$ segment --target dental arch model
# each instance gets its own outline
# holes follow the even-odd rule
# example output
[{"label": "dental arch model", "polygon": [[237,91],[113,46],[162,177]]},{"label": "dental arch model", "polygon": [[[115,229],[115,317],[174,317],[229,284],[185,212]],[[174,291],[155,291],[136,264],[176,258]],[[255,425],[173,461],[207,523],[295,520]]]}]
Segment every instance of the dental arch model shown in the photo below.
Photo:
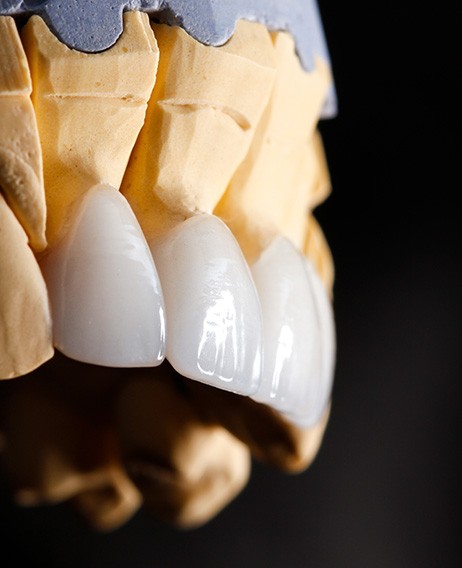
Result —
[{"label": "dental arch model", "polygon": [[[44,409],[79,447],[75,429],[96,435],[73,405],[66,412],[51,405],[48,396],[28,380],[6,397],[0,431],[6,468],[15,479],[17,499],[25,503],[73,499],[97,528],[111,528],[124,522],[144,500],[161,516],[183,526],[204,523],[234,497],[247,481],[250,454],[282,469],[299,470],[307,466],[317,451],[327,419],[335,359],[335,336],[331,302],[333,271],[329,249],[311,211],[328,196],[330,183],[316,121],[335,112],[335,98],[327,53],[315,2],[237,2],[190,2],[170,1],[77,3],[33,2],[36,15],[30,15],[27,1],[0,1],[0,378],[15,378],[35,371],[53,377],[66,362],[52,360],[55,348],[69,359],[85,363],[96,381],[111,372],[112,409],[120,441],[108,443],[106,428],[100,429],[102,447],[110,447],[90,473],[84,473],[78,459],[51,427],[43,427],[42,471],[35,474],[20,472],[18,450],[11,450],[18,417],[36,416],[35,406]],[[137,456],[167,454],[176,482]],[[108,484],[114,490],[113,506],[95,507],[92,497]],[[50,446],[63,463],[47,476],[43,460]],[[255,420],[268,425],[268,434],[256,433]],[[178,380],[188,392],[187,401],[177,393]],[[121,372],[131,373],[132,380],[121,383]],[[226,479],[217,488],[217,471]]]}]

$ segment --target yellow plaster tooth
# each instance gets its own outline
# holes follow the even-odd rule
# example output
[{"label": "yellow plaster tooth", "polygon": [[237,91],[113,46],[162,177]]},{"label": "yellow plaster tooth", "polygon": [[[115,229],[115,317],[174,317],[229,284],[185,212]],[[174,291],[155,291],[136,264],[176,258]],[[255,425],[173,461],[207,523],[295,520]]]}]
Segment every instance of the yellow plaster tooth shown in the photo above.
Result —
[{"label": "yellow plaster tooth", "polygon": [[48,208],[47,237],[51,247],[62,235],[70,216],[70,208],[88,189],[99,183],[107,183],[118,189],[131,152],[144,120],[148,100],[154,86],[158,60],[158,48],[146,13],[129,12],[124,15],[124,32],[118,42],[110,49],[102,53],[88,54],[69,49],[54,36],[40,17],[34,15],[24,27],[22,36],[31,70],[33,86],[33,98],[43,150],[45,187]]},{"label": "yellow plaster tooth", "polygon": [[13,17],[4,16],[0,16],[0,59],[1,63],[0,70],[0,93],[3,95],[12,95],[16,96],[23,95],[29,96],[31,92],[31,84],[27,61]]},{"label": "yellow plaster tooth", "polygon": [[207,522],[236,497],[248,481],[251,463],[249,449],[220,425],[205,422],[186,396],[179,395],[178,383],[168,371],[158,376],[135,373],[118,394],[114,405],[116,426],[125,466],[143,493],[145,507],[163,520],[183,528],[197,527]]},{"label": "yellow plaster tooth", "polygon": [[35,115],[30,97],[32,87],[27,61],[14,20],[10,17],[0,17],[0,187],[12,209],[28,235],[31,246],[38,251],[46,247],[45,233],[46,213],[45,199],[43,183],[42,156]]},{"label": "yellow plaster tooth", "polygon": [[268,406],[256,402],[249,397],[244,397],[219,389],[212,388],[196,381],[184,381],[188,399],[211,424],[219,424],[247,446],[255,459],[265,464],[283,471],[293,473],[300,472],[307,468],[314,459],[320,447],[330,414],[330,404],[318,423],[312,427],[306,428],[301,428],[293,424],[277,411]]},{"label": "yellow plaster tooth", "polygon": [[180,28],[152,24],[160,49],[160,59],[156,85],[149,104],[146,121],[132,155],[121,190],[130,201],[148,239],[156,236],[176,222],[198,211],[210,213],[223,194],[234,172],[246,154],[262,113],[267,103],[274,79],[274,52],[268,30],[259,24],[240,22],[232,39],[222,47],[207,47],[196,41]]},{"label": "yellow plaster tooth", "polygon": [[245,254],[250,261],[254,260],[276,234],[281,233],[289,238],[300,248],[303,243],[305,222],[309,207],[313,202],[313,191],[318,189],[319,151],[319,140],[315,130],[325,98],[332,81],[330,67],[326,61],[317,57],[315,69],[309,73],[302,68],[296,54],[293,39],[285,31],[272,34],[277,64],[277,73],[273,91],[247,155],[235,174],[223,199],[215,210],[216,214],[223,218],[234,232]]},{"label": "yellow plaster tooth", "polygon": [[0,194],[0,366],[0,379],[7,379],[23,375],[30,372],[52,357],[53,353],[51,334],[51,321],[46,287],[38,265],[28,244],[26,234]]},{"label": "yellow plaster tooth", "polygon": [[315,130],[311,139],[301,146],[298,156],[298,169],[294,169],[291,184],[291,197],[279,204],[277,229],[291,240],[298,248],[303,249],[305,238],[307,217],[314,208],[327,198],[331,189],[330,177],[328,171],[320,133]]},{"label": "yellow plaster tooth", "polygon": [[331,180],[327,161],[324,150],[324,147],[321,135],[317,129],[314,133],[312,141],[312,145],[316,163],[316,177],[315,182],[311,188],[308,198],[308,207],[311,211],[327,199],[331,192]]},{"label": "yellow plaster tooth", "polygon": [[[329,295],[333,298],[333,291],[335,276],[335,267],[332,254],[323,231],[318,222],[312,213],[313,209],[325,200],[329,195],[331,191],[331,181],[321,136],[316,130],[312,142],[314,166],[308,204],[309,214],[304,216],[303,235],[300,240],[301,244],[301,249],[307,257],[311,259],[321,278]],[[301,217],[294,208],[293,212],[297,215],[297,219],[292,224],[300,226]],[[287,226],[292,222],[288,219]]]},{"label": "yellow plaster tooth", "polygon": [[123,469],[117,455],[117,445],[105,424],[91,413],[82,413],[61,395],[62,387],[59,394],[47,392],[47,380],[53,372],[48,371],[47,376],[37,376],[19,386],[10,395],[2,413],[2,421],[8,442],[2,460],[2,468],[8,479],[17,503],[23,506],[35,506],[70,502],[95,530],[112,531],[128,521],[141,505],[141,496]]}]

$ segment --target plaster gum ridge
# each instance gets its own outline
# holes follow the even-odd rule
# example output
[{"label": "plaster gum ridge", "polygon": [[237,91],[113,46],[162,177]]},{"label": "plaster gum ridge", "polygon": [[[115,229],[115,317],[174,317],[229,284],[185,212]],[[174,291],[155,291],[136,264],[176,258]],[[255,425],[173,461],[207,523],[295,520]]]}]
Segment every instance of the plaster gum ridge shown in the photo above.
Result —
[{"label": "plaster gum ridge", "polygon": [[[123,11],[134,10],[146,12],[157,22],[181,27],[196,40],[206,45],[219,46],[224,44],[232,37],[238,20],[242,19],[262,23],[271,31],[289,31],[293,37],[302,66],[308,71],[313,71],[315,56],[330,62],[329,55],[318,7],[316,0],[218,0],[95,0],[64,2],[57,0],[0,0],[0,15],[40,15],[61,41],[69,47],[80,51],[94,53],[106,50],[116,42],[123,30]],[[336,115],[338,109],[334,86],[327,97],[323,109],[322,118],[328,118]]]}]

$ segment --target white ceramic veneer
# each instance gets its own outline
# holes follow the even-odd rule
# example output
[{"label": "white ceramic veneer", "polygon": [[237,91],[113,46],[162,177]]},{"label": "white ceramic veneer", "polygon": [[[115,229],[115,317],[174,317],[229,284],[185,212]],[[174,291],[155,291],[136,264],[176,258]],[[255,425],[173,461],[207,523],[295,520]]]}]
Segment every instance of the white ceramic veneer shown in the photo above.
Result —
[{"label": "white ceramic veneer", "polygon": [[264,360],[261,386],[253,398],[282,412],[292,421],[303,426],[315,424],[321,417],[329,398],[332,382],[335,346],[332,310],[328,296],[311,263],[286,238],[278,237],[269,246],[251,268],[261,302],[264,334]]},{"label": "white ceramic veneer", "polygon": [[97,185],[87,193],[78,208],[65,237],[51,253],[45,257],[41,265],[47,283],[52,309],[54,344],[61,352],[73,359],[99,365],[117,367],[143,367],[159,365],[164,360],[165,344],[165,329],[164,306],[160,283],[150,251],[140,227],[126,199],[115,189],[106,185]]},{"label": "white ceramic veneer", "polygon": [[168,334],[167,338],[166,357],[175,369],[184,376],[223,389],[240,394],[249,395],[256,391],[260,382],[262,347],[261,312],[257,293],[247,264],[233,235],[222,221],[210,214],[198,214],[185,221],[161,238],[150,243],[163,288],[166,307]]}]

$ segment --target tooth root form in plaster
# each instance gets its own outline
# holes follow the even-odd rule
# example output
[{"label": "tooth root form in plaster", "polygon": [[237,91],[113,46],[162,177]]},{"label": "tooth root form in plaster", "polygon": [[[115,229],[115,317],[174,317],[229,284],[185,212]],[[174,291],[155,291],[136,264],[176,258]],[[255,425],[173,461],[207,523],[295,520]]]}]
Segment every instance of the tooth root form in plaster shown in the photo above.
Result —
[{"label": "tooth root form in plaster", "polygon": [[0,17],[0,186],[11,208],[27,233],[32,248],[38,251],[44,249],[46,245],[45,232],[46,212],[42,165],[42,156],[35,115],[30,97],[32,88],[27,60],[13,17]]},{"label": "tooth root form in plaster", "polygon": [[208,214],[199,214],[183,222],[162,237],[150,243],[164,292],[168,327],[166,356],[173,367],[184,376],[213,386],[240,394],[249,395],[255,392],[260,381],[262,339],[260,306],[250,271],[232,234],[222,221]]},{"label": "tooth root form in plaster", "polygon": [[103,53],[89,54],[72,50],[58,40],[39,16],[32,16],[22,30],[22,37],[30,67],[33,85],[33,100],[43,152],[45,188],[48,208],[47,239],[52,248],[65,232],[72,205],[90,188],[101,182],[119,188],[132,150],[144,120],[148,101],[154,86],[159,54],[147,13],[127,12],[124,16],[124,32],[115,45]]},{"label": "tooth root form in plaster", "polygon": [[152,24],[160,50],[160,57],[156,83],[148,108],[145,124],[133,152],[121,189],[131,204],[148,240],[197,211],[211,213],[224,192],[232,176],[246,154],[258,123],[268,100],[274,80],[274,51],[268,30],[260,24],[240,21],[230,42],[219,48],[206,46],[196,41],[180,28]]},{"label": "tooth root form in plaster", "polygon": [[9,379],[29,373],[53,356],[53,350],[51,332],[51,321],[46,287],[38,265],[28,244],[25,232],[0,193],[0,379]]},{"label": "tooth root form in plaster", "polygon": [[335,353],[332,311],[329,300],[321,282],[309,261],[285,238],[278,236],[251,267],[261,303],[264,335],[264,360],[261,386],[253,397],[256,401],[269,405],[285,414],[294,422],[304,427],[311,426],[318,422],[325,411],[331,391]]},{"label": "tooth root form in plaster", "polygon": [[52,307],[54,338],[55,346],[68,357],[84,362],[113,367],[142,367],[159,365],[164,358],[165,338],[164,306],[160,283],[152,257],[138,223],[125,198],[116,190],[108,186],[97,186],[87,193],[76,213],[66,237],[43,260],[41,264],[48,288]]},{"label": "tooth root form in plaster", "polygon": [[226,222],[236,236],[248,260],[255,260],[276,234],[282,234],[291,240],[299,249],[303,245],[307,211],[327,195],[331,186],[324,184],[321,196],[319,180],[325,181],[323,150],[319,135],[315,130],[327,92],[332,84],[332,80],[329,63],[321,58],[316,58],[314,71],[308,72],[301,67],[291,36],[284,32],[272,33],[276,63],[276,77],[269,101],[262,116],[248,153],[233,177],[224,197],[213,212]]}]

